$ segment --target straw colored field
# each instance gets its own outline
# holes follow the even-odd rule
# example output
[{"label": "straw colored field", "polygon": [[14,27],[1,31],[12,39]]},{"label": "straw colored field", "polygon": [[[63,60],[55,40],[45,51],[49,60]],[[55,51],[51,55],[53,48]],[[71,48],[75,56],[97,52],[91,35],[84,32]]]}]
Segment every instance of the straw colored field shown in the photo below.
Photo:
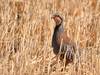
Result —
[{"label": "straw colored field", "polygon": [[[0,75],[100,75],[100,0],[0,0]],[[53,53],[51,45],[51,41],[54,27],[55,25],[53,21],[51,20],[51,16],[56,13],[59,13],[64,19],[64,27],[68,34],[70,38],[74,40],[77,45],[78,50],[76,54],[77,54],[79,50],[81,52],[80,61],[78,64],[78,70],[76,73],[75,68],[75,63],[72,63],[67,66],[66,69],[62,70],[63,66],[63,64],[59,63],[56,64],[51,67],[50,65],[55,61],[51,59],[55,56]],[[73,62],[77,62],[77,57]]]}]

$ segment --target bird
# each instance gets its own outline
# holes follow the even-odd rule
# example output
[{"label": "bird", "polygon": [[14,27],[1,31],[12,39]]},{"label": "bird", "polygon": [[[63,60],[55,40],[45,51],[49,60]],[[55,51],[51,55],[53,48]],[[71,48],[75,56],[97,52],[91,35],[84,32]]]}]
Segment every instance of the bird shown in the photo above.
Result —
[{"label": "bird", "polygon": [[63,19],[59,14],[55,14],[50,18],[54,20],[55,25],[53,34],[52,38],[52,41],[53,53],[57,56],[57,58],[58,56],[61,61],[64,60],[65,57],[65,66],[72,62],[73,62],[76,48],[75,42],[72,41],[74,40],[72,40],[68,37],[67,32],[64,31],[63,23]]}]

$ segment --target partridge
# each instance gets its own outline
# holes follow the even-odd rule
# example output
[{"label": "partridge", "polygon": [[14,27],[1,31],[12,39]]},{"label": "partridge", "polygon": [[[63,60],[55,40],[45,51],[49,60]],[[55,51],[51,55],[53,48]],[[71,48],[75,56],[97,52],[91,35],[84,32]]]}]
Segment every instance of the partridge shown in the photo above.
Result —
[{"label": "partridge", "polygon": [[66,35],[68,34],[64,31],[63,22],[63,18],[59,15],[56,14],[52,16],[53,21],[54,19],[55,25],[54,32],[52,38],[52,43],[53,51],[55,55],[60,57],[60,60],[63,60],[65,57],[65,65],[69,64],[69,63],[73,62],[75,53],[75,48],[76,50],[75,43]]}]

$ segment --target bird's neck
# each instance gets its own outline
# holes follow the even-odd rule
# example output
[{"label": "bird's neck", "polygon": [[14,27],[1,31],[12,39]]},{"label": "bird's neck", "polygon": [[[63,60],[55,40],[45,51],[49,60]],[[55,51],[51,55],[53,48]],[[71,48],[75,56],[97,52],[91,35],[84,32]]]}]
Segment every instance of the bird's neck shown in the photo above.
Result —
[{"label": "bird's neck", "polygon": [[58,35],[60,35],[64,30],[63,25],[60,25],[55,27],[53,36],[52,41],[52,46],[55,47],[53,48],[57,50],[57,52],[54,52],[55,54],[59,52],[60,45],[57,43]]},{"label": "bird's neck", "polygon": [[54,34],[61,33],[64,31],[63,25],[57,25],[54,30]]}]

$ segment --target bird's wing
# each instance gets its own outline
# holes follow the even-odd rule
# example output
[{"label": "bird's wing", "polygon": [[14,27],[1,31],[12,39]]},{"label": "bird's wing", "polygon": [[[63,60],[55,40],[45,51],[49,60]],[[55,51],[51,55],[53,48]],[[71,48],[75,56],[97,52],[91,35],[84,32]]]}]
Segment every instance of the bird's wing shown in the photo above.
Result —
[{"label": "bird's wing", "polygon": [[61,42],[64,44],[68,44],[71,40],[70,39],[67,35],[66,33],[62,33],[58,35],[58,39],[57,40],[58,44],[61,44]]},{"label": "bird's wing", "polygon": [[63,45],[71,45],[74,49],[75,51],[76,49],[76,44],[68,37],[66,33],[61,33],[58,37],[57,42],[60,46],[62,42]]}]

